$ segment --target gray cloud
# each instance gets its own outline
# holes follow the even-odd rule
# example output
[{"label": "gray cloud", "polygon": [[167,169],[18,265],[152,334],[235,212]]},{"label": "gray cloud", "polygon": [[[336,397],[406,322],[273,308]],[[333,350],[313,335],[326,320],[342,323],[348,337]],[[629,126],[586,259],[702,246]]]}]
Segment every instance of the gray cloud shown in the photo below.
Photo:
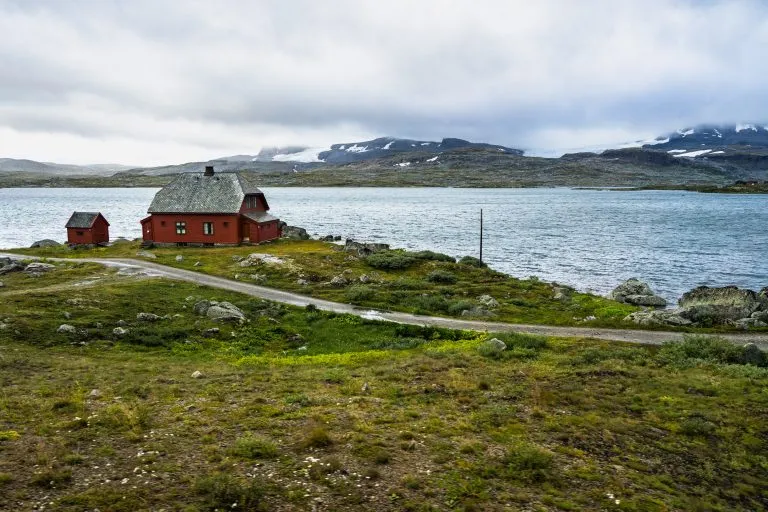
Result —
[{"label": "gray cloud", "polygon": [[763,85],[767,67],[768,7],[761,1],[538,1],[470,0],[409,2],[404,0],[219,2],[151,1],[0,2],[0,155],[64,161],[119,160],[138,164],[166,163],[254,151],[263,145],[298,143],[317,145],[384,134],[428,138],[456,136],[527,148],[560,149],[653,136],[681,126],[699,123],[768,119],[768,96]]}]

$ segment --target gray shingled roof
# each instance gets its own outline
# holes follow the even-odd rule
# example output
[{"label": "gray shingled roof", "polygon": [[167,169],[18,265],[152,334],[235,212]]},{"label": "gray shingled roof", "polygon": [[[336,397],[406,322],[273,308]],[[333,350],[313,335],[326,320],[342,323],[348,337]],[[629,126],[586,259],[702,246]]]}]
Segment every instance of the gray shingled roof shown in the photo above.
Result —
[{"label": "gray shingled roof", "polygon": [[259,189],[251,185],[237,173],[217,173],[212,176],[205,176],[201,173],[182,173],[157,193],[148,209],[148,213],[238,213],[246,194],[262,194]]},{"label": "gray shingled roof", "polygon": [[99,212],[74,212],[66,224],[66,228],[86,229],[91,228],[93,224],[96,219],[100,214]]},{"label": "gray shingled roof", "polygon": [[258,223],[262,223],[272,221],[279,220],[278,218],[271,215],[267,213],[261,212],[250,212],[242,215],[245,217]]}]

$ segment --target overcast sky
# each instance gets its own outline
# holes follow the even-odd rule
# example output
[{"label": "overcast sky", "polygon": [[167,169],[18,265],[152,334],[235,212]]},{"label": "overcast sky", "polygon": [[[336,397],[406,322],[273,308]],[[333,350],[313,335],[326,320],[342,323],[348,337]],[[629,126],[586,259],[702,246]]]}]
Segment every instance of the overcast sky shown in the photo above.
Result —
[{"label": "overcast sky", "polygon": [[560,150],[650,138],[687,125],[706,122],[768,121],[768,1],[702,0],[526,0],[321,0],[201,1],[183,0],[0,0],[0,156],[70,163],[112,162],[141,165],[178,163],[258,151],[263,146],[294,144],[321,146],[388,135],[433,140],[451,136],[535,150]]}]

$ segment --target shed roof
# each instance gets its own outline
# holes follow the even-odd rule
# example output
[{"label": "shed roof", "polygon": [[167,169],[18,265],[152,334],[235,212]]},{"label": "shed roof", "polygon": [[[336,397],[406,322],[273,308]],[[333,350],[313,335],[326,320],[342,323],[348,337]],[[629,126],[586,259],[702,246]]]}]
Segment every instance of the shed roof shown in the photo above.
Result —
[{"label": "shed roof", "polygon": [[246,195],[262,193],[259,189],[251,185],[239,173],[229,173],[225,172],[207,176],[202,173],[181,173],[173,181],[157,192],[149,208],[147,213],[238,213]]},{"label": "shed roof", "polygon": [[66,224],[66,228],[86,229],[91,228],[98,217],[101,216],[108,225],[109,224],[100,212],[74,212]]},{"label": "shed roof", "polygon": [[243,217],[258,223],[263,223],[271,221],[279,220],[278,218],[267,213],[263,212],[248,212],[243,214]]}]

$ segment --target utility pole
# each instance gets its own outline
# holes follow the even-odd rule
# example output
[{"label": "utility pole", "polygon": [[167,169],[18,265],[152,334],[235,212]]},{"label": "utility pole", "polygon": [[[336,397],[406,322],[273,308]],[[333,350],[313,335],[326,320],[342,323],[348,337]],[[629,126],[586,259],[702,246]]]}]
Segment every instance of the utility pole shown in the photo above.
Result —
[{"label": "utility pole", "polygon": [[480,212],[480,248],[479,257],[481,264],[483,260],[483,211],[481,207]]}]

